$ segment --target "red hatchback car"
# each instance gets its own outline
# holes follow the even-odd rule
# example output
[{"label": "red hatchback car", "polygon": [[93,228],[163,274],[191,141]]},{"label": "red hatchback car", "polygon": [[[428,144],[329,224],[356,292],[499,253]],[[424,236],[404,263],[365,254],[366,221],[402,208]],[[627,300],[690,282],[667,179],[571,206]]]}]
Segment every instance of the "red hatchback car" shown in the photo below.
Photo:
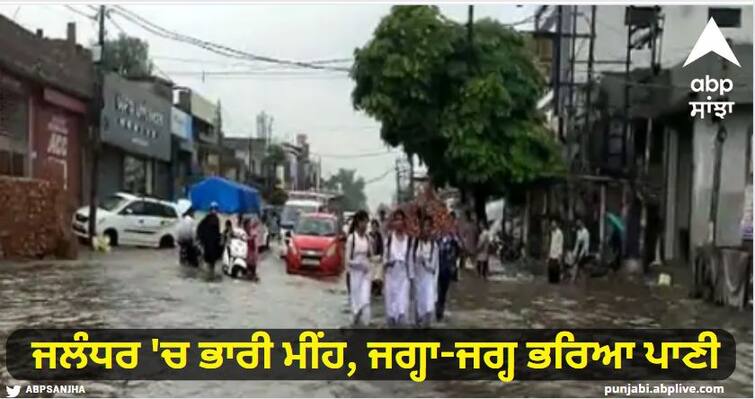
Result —
[{"label": "red hatchback car", "polygon": [[343,246],[336,216],[324,213],[302,214],[297,224],[291,234],[286,254],[286,268],[288,274],[339,275],[343,270]]}]

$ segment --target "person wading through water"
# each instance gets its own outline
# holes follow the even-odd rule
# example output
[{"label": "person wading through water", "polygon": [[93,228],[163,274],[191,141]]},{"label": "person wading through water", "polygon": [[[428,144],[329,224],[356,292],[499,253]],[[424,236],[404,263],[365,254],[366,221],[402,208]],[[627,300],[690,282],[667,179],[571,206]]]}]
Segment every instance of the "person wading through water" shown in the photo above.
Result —
[{"label": "person wading through water", "polygon": [[370,259],[372,252],[370,238],[367,232],[367,226],[369,222],[369,216],[366,211],[360,210],[353,216],[349,230],[345,250],[345,258],[347,265],[350,290],[349,294],[354,326],[365,326],[369,325],[371,318],[370,305],[372,277]]},{"label": "person wading through water", "polygon": [[413,303],[415,307],[414,312],[416,318],[415,322],[417,327],[426,328],[430,326],[434,313],[437,295],[438,261],[438,245],[431,235],[433,220],[429,215],[423,214],[420,218],[420,236],[413,243],[410,269],[412,270],[412,282],[414,286],[414,291],[415,297]]},{"label": "person wading through water", "polygon": [[561,264],[563,256],[563,235],[557,220],[553,218],[550,225],[551,229],[550,240],[550,245],[548,261],[548,279],[550,283],[555,284],[560,281],[561,268]]},{"label": "person wading through water", "polygon": [[182,219],[178,226],[177,231],[179,250],[180,255],[179,258],[181,264],[197,267],[199,266],[198,251],[195,241],[196,224],[194,218],[194,209],[190,207],[184,214]]},{"label": "person wading through water", "polygon": [[435,308],[437,321],[442,321],[444,316],[445,306],[448,291],[451,281],[457,280],[458,267],[457,262],[462,249],[461,239],[459,237],[455,214],[451,211],[450,215],[453,225],[450,231],[443,232],[438,244],[439,250],[438,290],[438,296]]},{"label": "person wading through water", "polygon": [[372,219],[369,235],[371,242],[373,259],[377,259],[371,262],[373,265],[373,271],[372,294],[375,295],[381,295],[382,291],[383,273],[383,268],[380,261],[383,255],[383,248],[384,242],[383,235],[381,232],[381,227],[377,219]]},{"label": "person wading through water", "polygon": [[392,232],[387,236],[383,260],[385,270],[384,275],[384,287],[385,309],[388,327],[394,327],[408,324],[408,318],[410,291],[409,258],[409,251],[411,247],[411,240],[406,231],[406,214],[400,209],[393,212],[392,223]]},{"label": "person wading through water", "polygon": [[203,250],[203,257],[209,268],[214,271],[215,263],[219,260],[222,254],[222,248],[220,226],[220,222],[217,214],[218,208],[218,204],[213,202],[210,207],[210,211],[199,224],[197,230],[197,235]]},{"label": "person wading through water", "polygon": [[247,278],[254,281],[260,281],[257,273],[257,269],[259,258],[258,248],[259,232],[258,224],[259,220],[255,217],[251,218],[243,219],[242,223],[243,229],[247,235]]}]

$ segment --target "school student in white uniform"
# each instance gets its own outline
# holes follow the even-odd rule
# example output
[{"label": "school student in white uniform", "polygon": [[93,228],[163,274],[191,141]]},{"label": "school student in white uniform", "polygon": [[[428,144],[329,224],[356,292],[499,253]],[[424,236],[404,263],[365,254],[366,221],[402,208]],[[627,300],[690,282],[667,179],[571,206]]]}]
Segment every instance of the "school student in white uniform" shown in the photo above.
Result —
[{"label": "school student in white uniform", "polygon": [[371,297],[372,277],[370,259],[372,246],[367,231],[369,216],[366,211],[360,210],[353,216],[346,243],[345,254],[347,265],[350,288],[349,292],[354,326],[368,326],[371,319],[370,303]]},{"label": "school student in white uniform", "polygon": [[411,247],[411,240],[406,231],[406,216],[402,210],[398,210],[393,213],[392,223],[393,231],[387,236],[384,248],[383,264],[385,269],[384,276],[384,289],[385,309],[388,327],[395,327],[408,325],[410,290],[409,251]]},{"label": "school student in white uniform", "polygon": [[417,327],[425,328],[430,326],[434,313],[437,296],[439,261],[439,249],[436,241],[431,235],[432,225],[433,219],[426,215],[421,218],[421,227],[420,236],[414,241],[411,258],[411,267],[412,271],[415,297],[412,302],[415,308],[413,310],[416,318],[415,322]]}]

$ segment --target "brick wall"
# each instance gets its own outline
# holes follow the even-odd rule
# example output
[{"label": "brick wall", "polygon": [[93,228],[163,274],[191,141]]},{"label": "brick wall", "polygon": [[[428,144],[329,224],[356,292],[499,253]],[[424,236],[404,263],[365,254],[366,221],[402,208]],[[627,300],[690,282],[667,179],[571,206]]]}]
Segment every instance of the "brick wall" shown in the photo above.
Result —
[{"label": "brick wall", "polygon": [[77,242],[70,229],[71,212],[66,207],[66,197],[62,189],[50,181],[14,177],[0,176],[0,209],[0,259],[37,258],[52,256],[74,260],[77,256]]}]

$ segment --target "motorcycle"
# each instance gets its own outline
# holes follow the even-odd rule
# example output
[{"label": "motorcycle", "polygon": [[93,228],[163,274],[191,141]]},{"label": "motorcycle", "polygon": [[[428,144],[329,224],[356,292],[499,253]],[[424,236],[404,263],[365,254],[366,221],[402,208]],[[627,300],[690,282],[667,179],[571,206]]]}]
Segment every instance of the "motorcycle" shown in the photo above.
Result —
[{"label": "motorcycle", "polygon": [[250,271],[247,262],[248,249],[247,242],[247,234],[241,229],[235,228],[224,250],[222,260],[222,269],[225,274],[233,278],[237,278],[241,276],[246,276]]}]

